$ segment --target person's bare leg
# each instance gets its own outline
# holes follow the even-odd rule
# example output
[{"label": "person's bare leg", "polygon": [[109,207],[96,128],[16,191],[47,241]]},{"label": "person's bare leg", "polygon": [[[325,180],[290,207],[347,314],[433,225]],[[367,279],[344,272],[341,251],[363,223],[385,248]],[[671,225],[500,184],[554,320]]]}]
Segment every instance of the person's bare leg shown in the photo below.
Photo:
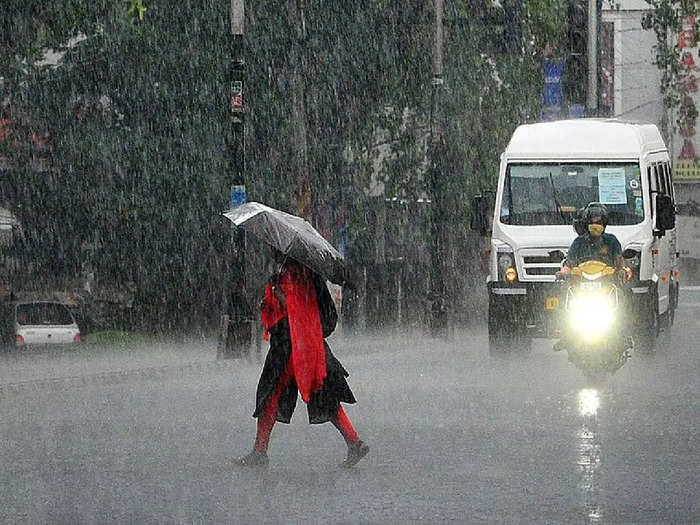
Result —
[{"label": "person's bare leg", "polygon": [[357,463],[369,452],[369,448],[359,437],[343,408],[339,405],[337,414],[331,421],[341,434],[345,440],[348,447],[347,455],[341,466],[346,468],[354,466]]},{"label": "person's bare leg", "polygon": [[268,399],[266,404],[257,420],[257,430],[253,450],[246,455],[234,459],[233,462],[235,466],[263,466],[268,464],[268,460],[267,451],[272,430],[276,421],[280,397],[285,388],[288,384],[292,376],[290,366],[288,365],[281,377],[277,386]]}]

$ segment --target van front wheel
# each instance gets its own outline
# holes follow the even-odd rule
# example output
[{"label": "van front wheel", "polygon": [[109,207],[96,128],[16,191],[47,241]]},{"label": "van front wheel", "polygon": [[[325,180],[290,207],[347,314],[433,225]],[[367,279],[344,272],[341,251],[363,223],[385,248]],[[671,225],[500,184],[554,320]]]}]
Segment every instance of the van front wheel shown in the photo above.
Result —
[{"label": "van front wheel", "polygon": [[489,354],[494,357],[503,356],[510,353],[527,352],[531,351],[532,338],[524,333],[524,328],[519,326],[511,319],[500,316],[489,310],[488,326],[489,338]]}]

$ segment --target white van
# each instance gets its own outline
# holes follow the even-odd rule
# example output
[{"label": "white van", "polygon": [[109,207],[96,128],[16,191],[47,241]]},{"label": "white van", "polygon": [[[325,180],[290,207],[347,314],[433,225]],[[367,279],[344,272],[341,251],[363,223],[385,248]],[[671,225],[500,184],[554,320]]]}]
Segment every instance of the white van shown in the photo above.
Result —
[{"label": "white van", "polygon": [[[578,210],[595,201],[604,203],[610,212],[607,230],[618,238],[634,274],[629,287],[628,302],[634,323],[635,347],[643,351],[653,351],[659,328],[670,327],[678,300],[678,251],[676,244],[674,194],[669,153],[656,126],[609,119],[578,119],[518,126],[502,156],[492,224],[488,282],[489,302],[489,340],[491,353],[529,347],[532,337],[555,337],[557,329],[559,284],[554,277],[576,235],[572,224]],[[472,227],[486,232],[488,221],[484,198],[477,195],[473,204]]]}]

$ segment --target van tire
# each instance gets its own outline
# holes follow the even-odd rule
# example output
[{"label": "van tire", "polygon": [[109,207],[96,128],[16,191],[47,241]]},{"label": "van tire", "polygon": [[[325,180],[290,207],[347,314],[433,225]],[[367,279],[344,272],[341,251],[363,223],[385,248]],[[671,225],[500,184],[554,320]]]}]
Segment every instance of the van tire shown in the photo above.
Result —
[{"label": "van tire", "polygon": [[667,323],[666,330],[670,333],[671,328],[674,324],[675,320],[675,311],[677,307],[678,303],[679,289],[679,285],[675,284],[672,284],[671,289],[671,295],[669,303],[669,307],[667,311]]},{"label": "van tire", "polygon": [[519,326],[510,319],[505,319],[496,315],[489,309],[488,329],[489,337],[489,354],[493,357],[500,357],[507,354],[527,352],[531,352],[532,338],[523,333],[523,328]]},{"label": "van tire", "polygon": [[660,330],[660,317],[658,311],[658,297],[655,291],[650,302],[644,310],[644,317],[639,325],[639,337],[635,339],[635,346],[636,350],[643,354],[654,354],[656,351],[656,345]]}]

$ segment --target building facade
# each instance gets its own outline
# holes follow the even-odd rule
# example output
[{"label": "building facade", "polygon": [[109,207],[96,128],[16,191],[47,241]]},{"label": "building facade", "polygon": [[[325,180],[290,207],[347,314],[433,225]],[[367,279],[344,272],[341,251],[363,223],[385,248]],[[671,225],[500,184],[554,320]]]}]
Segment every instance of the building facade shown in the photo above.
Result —
[{"label": "building facade", "polygon": [[[660,125],[664,116],[661,88],[661,72],[654,63],[656,37],[654,31],[642,29],[642,18],[651,8],[645,0],[619,0],[614,6],[604,5],[601,17],[601,88],[600,99],[603,112],[622,119],[644,121]],[[700,128],[696,134],[694,108],[700,107],[700,50],[692,46],[692,36],[687,25],[674,39],[683,51],[683,60],[689,67],[689,74],[685,81],[686,89],[679,112],[667,116],[675,131],[667,139],[673,162],[676,202],[679,210],[677,228],[681,260],[681,279],[686,283],[700,283]]]}]

